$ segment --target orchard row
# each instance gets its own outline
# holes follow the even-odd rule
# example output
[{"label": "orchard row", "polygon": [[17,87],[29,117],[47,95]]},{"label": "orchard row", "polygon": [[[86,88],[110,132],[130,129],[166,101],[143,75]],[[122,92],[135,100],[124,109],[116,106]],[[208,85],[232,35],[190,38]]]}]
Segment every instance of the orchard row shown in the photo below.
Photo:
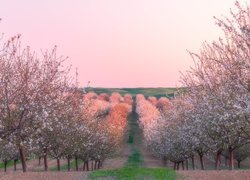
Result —
[{"label": "orchard row", "polygon": [[219,169],[221,162],[221,154],[229,159],[229,169],[234,169],[234,159],[236,159],[240,168],[240,162],[250,156],[250,53],[250,9],[247,4],[244,8],[236,1],[237,12],[231,12],[231,18],[226,18],[222,20],[216,18],[216,23],[221,28],[224,33],[224,37],[210,44],[205,42],[199,54],[189,53],[195,62],[195,66],[182,76],[183,88],[178,91],[178,96],[171,100],[164,98],[158,99],[151,97],[146,100],[142,95],[137,95],[137,112],[140,118],[140,124],[143,130],[146,143],[149,149],[156,155],[164,159],[168,159],[175,163],[175,169],[189,159],[193,159],[195,155],[198,155],[201,163],[201,169],[205,169],[203,158],[206,154],[210,160],[215,160],[215,168]]},{"label": "orchard row", "polygon": [[12,160],[16,163],[18,158],[21,160],[23,171],[27,171],[27,157],[35,156],[44,159],[44,170],[48,171],[48,156],[57,160],[58,171],[60,168],[60,159],[67,159],[69,166],[71,160],[75,159],[78,170],[78,159],[83,160],[83,170],[89,170],[89,161],[95,162],[94,169],[99,168],[105,159],[114,155],[118,152],[121,147],[122,142],[127,129],[127,117],[132,109],[132,96],[127,94],[123,97],[118,93],[114,93],[110,96],[106,94],[83,93],[78,86],[77,81],[73,81],[69,74],[69,68],[63,66],[63,57],[57,57],[56,48],[49,52],[44,52],[41,57],[31,51],[29,47],[22,49],[19,40],[20,36],[16,36],[6,43],[0,54],[0,159],[5,165],[5,169],[8,162]]}]

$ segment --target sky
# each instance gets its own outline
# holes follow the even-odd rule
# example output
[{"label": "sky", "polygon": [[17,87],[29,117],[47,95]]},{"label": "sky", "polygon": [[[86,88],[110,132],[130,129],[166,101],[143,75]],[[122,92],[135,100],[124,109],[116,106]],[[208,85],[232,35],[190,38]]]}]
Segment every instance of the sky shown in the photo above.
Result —
[{"label": "sky", "polygon": [[[193,63],[187,51],[199,52],[200,47],[205,40],[209,42],[217,39],[222,33],[215,24],[213,16],[220,17],[224,15],[228,16],[230,8],[234,8],[234,4],[235,0],[121,0],[44,0],[40,1],[28,0],[0,0],[0,18],[2,18],[0,25],[0,32],[4,33],[3,41],[16,34],[21,34],[23,47],[29,45],[34,50],[38,52],[42,50],[52,49],[56,44],[58,48],[58,54],[68,57],[66,63],[71,64],[73,72],[77,67],[80,86],[86,86],[89,80],[92,87],[173,87],[180,86],[180,71],[184,72],[190,68]],[[242,0],[241,2],[250,4],[250,0]]]}]

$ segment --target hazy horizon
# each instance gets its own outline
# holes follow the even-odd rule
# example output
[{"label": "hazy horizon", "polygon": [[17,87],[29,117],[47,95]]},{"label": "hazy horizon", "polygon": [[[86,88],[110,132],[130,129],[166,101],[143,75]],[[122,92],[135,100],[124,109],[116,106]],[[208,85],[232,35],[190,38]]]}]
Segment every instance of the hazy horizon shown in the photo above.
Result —
[{"label": "hazy horizon", "polygon": [[143,87],[99,87],[91,86],[87,88],[97,88],[112,89],[130,89],[143,88],[150,89],[150,88],[154,89],[161,88],[171,88],[169,89],[174,88],[180,88],[178,87],[151,87],[147,86]]}]

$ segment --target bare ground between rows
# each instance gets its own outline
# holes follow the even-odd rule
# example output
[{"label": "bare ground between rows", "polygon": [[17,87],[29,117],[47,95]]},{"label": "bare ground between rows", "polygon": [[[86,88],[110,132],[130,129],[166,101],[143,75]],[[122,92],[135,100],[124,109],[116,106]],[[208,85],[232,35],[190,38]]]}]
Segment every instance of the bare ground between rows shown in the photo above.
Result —
[{"label": "bare ground between rows", "polygon": [[42,180],[79,180],[83,180],[87,179],[88,175],[88,172],[29,172],[23,173],[20,171],[18,172],[9,172],[2,174],[1,173],[0,179],[3,180]]},{"label": "bare ground between rows", "polygon": [[250,180],[250,170],[235,170],[231,171],[227,170],[222,170],[218,171],[212,170],[208,170],[204,171],[200,170],[194,171],[190,170],[192,171],[177,171],[177,180]]},{"label": "bare ground between rows", "polygon": [[118,156],[118,157],[110,159],[105,160],[103,164],[103,168],[101,169],[117,169],[123,167],[127,161],[127,160],[131,153],[131,149],[130,146],[126,145],[124,147]]},{"label": "bare ground between rows", "polygon": [[141,147],[140,151],[141,151],[144,161],[145,168],[146,167],[150,167],[154,168],[161,167],[166,167],[161,160],[153,156],[146,148],[142,147]]},{"label": "bare ground between rows", "polygon": [[143,141],[143,135],[142,131],[139,126],[140,125],[136,124],[134,138],[134,144],[135,148],[136,148],[141,152],[142,158],[144,162],[144,166],[146,167],[153,168],[161,167],[165,167],[162,160],[152,155],[152,154],[147,148],[144,144]]},{"label": "bare ground between rows", "polygon": [[[69,172],[65,171],[57,172],[59,171],[52,171],[44,172],[43,169],[43,164],[39,165],[37,160],[32,160],[27,163],[28,167],[28,172],[24,173],[22,171],[21,166],[22,165],[18,164],[16,173],[13,171],[13,167],[9,167],[7,173],[0,173],[0,179],[3,180],[35,180],[58,180],[56,179],[65,180],[82,180],[89,179],[87,178],[90,172],[84,171],[77,171],[73,170]],[[102,169],[112,169],[119,168],[123,166],[127,160],[127,157],[119,157],[111,159],[107,159],[104,163],[104,165]],[[51,160],[48,163],[50,168],[56,166],[56,160]],[[66,163],[64,159],[61,163],[62,165]]]}]

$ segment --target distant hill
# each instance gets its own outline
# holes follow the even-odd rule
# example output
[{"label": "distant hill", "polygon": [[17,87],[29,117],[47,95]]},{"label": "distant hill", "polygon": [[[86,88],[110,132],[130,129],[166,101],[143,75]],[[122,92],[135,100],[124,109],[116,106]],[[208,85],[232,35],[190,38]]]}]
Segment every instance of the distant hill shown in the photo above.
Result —
[{"label": "distant hill", "polygon": [[127,93],[131,94],[134,98],[136,95],[137,94],[142,94],[146,97],[150,96],[154,96],[158,98],[161,97],[166,97],[171,98],[174,96],[174,92],[178,91],[177,90],[176,88],[98,88],[88,87],[90,88],[86,88],[86,92],[88,92],[92,91],[98,94],[103,93],[105,93],[110,94],[114,92],[118,92],[122,95],[126,94]]}]

